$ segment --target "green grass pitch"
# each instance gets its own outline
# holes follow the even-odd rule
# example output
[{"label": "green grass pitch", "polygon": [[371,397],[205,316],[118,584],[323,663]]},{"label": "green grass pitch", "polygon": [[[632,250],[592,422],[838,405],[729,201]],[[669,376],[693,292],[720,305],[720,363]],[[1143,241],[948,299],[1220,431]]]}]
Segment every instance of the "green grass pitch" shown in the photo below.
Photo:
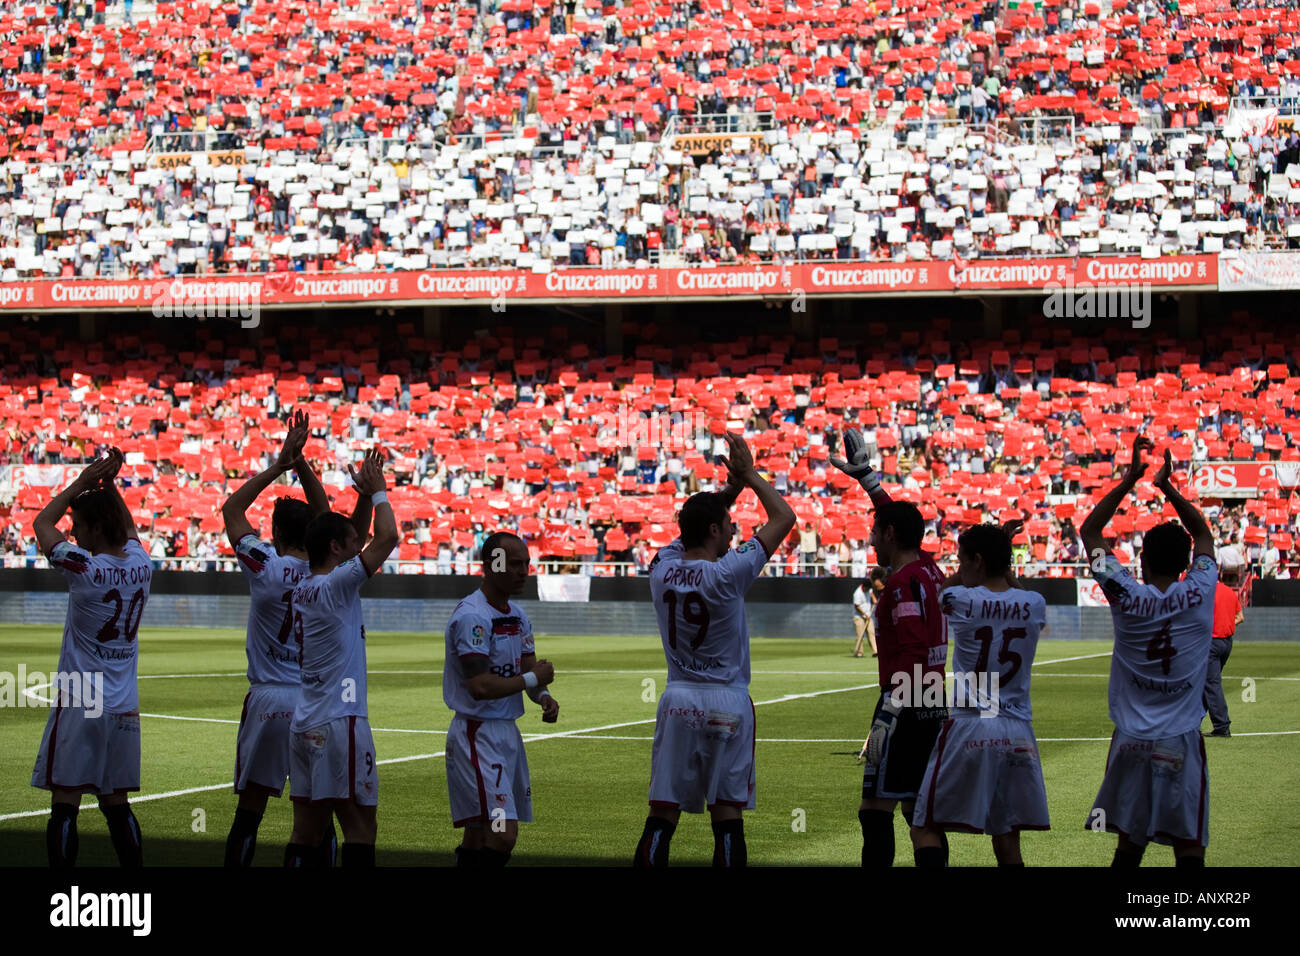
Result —
[{"label": "green grass pitch", "polygon": [[[537,652],[556,664],[560,722],[546,726],[532,704],[519,724],[527,742],[536,822],[523,825],[512,864],[629,865],[645,816],[656,694],[664,689],[665,665],[658,641],[643,637],[541,637]],[[874,660],[851,658],[849,640],[753,640],[751,693],[757,707],[757,809],[745,815],[750,862],[757,865],[857,865],[862,844],[857,819],[862,767],[855,761],[877,692]],[[246,686],[242,631],[144,628],[141,632],[142,789],[134,801],[150,865],[220,865],[235,805],[232,791],[236,727]],[[1300,791],[1300,644],[1244,643],[1234,647],[1225,677],[1234,737],[1207,740],[1211,786],[1210,865],[1296,865],[1300,859],[1296,793]],[[380,764],[379,865],[451,865],[460,834],[451,827],[442,754],[450,715],[441,697],[443,638],[438,634],[368,633],[369,709]],[[1102,775],[1111,725],[1107,716],[1108,646],[1097,642],[1043,641],[1034,670],[1033,700],[1053,830],[1023,835],[1022,848],[1028,865],[1104,866],[1110,862],[1116,838],[1083,827]],[[47,794],[28,786],[48,709],[12,706],[0,709],[0,865],[43,865]],[[55,669],[61,628],[0,625],[0,672]],[[684,815],[672,845],[674,864],[708,865],[713,839],[706,816]],[[280,865],[292,815],[287,798],[271,801],[259,834],[257,865]],[[81,865],[116,865],[103,819],[89,798],[80,817]],[[991,865],[988,837],[952,835],[951,865]],[[898,864],[911,865],[910,845],[901,817],[896,817]],[[1169,848],[1151,846],[1145,865],[1171,866]],[[1243,702],[1244,678],[1253,678],[1253,702]]]}]

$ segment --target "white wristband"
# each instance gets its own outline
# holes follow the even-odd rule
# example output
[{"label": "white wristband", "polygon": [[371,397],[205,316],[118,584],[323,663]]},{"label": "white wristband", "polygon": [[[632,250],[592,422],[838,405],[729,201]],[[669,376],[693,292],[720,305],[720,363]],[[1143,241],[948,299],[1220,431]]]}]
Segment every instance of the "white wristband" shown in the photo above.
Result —
[{"label": "white wristband", "polygon": [[543,689],[537,696],[539,700],[545,697],[550,697],[549,690]]},{"label": "white wristband", "polygon": [[376,507],[381,504],[389,502],[385,491],[381,491],[371,496],[371,502],[372,506]]},{"label": "white wristband", "polygon": [[536,673],[529,671],[524,674],[523,677],[526,689],[533,689],[537,687],[539,682]]}]

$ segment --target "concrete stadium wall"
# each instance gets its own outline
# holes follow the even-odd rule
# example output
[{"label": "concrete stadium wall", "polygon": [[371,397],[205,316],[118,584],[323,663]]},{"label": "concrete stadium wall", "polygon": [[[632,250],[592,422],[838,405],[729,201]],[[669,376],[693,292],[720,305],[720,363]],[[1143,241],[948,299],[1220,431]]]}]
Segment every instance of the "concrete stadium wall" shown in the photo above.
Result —
[{"label": "concrete stadium wall", "polygon": [[[655,613],[649,601],[595,601],[587,603],[556,603],[525,600],[521,602],[539,635],[658,635]],[[747,606],[750,633],[757,637],[842,637],[849,640],[854,634],[851,607],[846,603],[791,603],[750,601]],[[142,620],[142,628],[209,627],[245,628],[249,601],[246,594],[195,594],[153,593],[150,598]],[[458,599],[373,597],[363,599],[365,626],[370,630],[440,634]],[[66,619],[67,593],[56,591],[0,591],[0,623],[62,625]],[[1113,636],[1109,609],[1048,605],[1049,640],[1110,640]],[[1249,641],[1300,641],[1297,610],[1289,607],[1253,607],[1238,631],[1235,639]]]}]

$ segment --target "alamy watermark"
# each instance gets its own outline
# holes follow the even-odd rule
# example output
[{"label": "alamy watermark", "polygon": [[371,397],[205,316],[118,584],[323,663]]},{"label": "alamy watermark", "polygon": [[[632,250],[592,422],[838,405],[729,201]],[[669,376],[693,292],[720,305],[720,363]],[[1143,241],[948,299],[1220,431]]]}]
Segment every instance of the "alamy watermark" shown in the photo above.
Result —
[{"label": "alamy watermark", "polygon": [[1076,283],[1068,276],[1065,284],[1050,282],[1043,287],[1046,294],[1043,306],[1043,315],[1048,318],[1081,319],[1128,319],[1134,329],[1147,329],[1151,323],[1151,284],[1127,285],[1095,285],[1091,283]]},{"label": "alamy watermark", "polygon": [[247,329],[257,328],[260,324],[261,312],[261,284],[255,281],[177,281],[155,283],[151,291],[153,298],[151,309],[153,316],[160,318],[211,319],[239,319],[241,327]]},{"label": "alamy watermark", "polygon": [[[0,707],[47,707],[58,703],[64,707],[84,708],[86,718],[98,718],[103,714],[104,692],[104,674],[100,672],[56,672],[50,675],[39,671],[29,671],[20,663],[17,673],[0,670]],[[53,695],[47,698],[38,693],[49,688]]]},{"label": "alamy watermark", "polygon": [[694,409],[678,412],[657,412],[648,414],[632,408],[627,403],[621,403],[616,411],[597,412],[592,419],[597,428],[597,441],[602,442],[613,441],[617,447],[629,447],[634,451],[643,447],[679,452],[694,450],[706,441],[712,447],[712,435],[709,416],[704,412]]},{"label": "alamy watermark", "polygon": [[999,716],[1000,674],[996,671],[952,672],[948,674],[938,671],[924,671],[919,663],[914,665],[911,673],[899,671],[892,675],[890,696],[897,706],[918,709],[931,709],[949,706],[956,708],[977,708],[981,718],[993,718]]}]

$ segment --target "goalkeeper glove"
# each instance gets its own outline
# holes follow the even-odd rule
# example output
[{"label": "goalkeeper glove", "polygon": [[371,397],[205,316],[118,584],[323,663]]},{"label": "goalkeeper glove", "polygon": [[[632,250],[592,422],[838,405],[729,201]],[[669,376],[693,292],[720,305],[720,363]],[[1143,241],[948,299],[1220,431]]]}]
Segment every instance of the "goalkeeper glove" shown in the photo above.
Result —
[{"label": "goalkeeper glove", "polygon": [[829,456],[830,463],[844,473],[859,481],[861,487],[872,495],[880,489],[879,478],[869,464],[865,441],[857,429],[851,428],[844,432],[844,452],[849,457],[847,461],[833,456]]},{"label": "goalkeeper glove", "polygon": [[886,741],[894,726],[898,715],[902,709],[902,705],[895,701],[891,694],[885,694],[881,707],[872,725],[864,751],[866,763],[874,767],[878,766],[883,755]]}]

